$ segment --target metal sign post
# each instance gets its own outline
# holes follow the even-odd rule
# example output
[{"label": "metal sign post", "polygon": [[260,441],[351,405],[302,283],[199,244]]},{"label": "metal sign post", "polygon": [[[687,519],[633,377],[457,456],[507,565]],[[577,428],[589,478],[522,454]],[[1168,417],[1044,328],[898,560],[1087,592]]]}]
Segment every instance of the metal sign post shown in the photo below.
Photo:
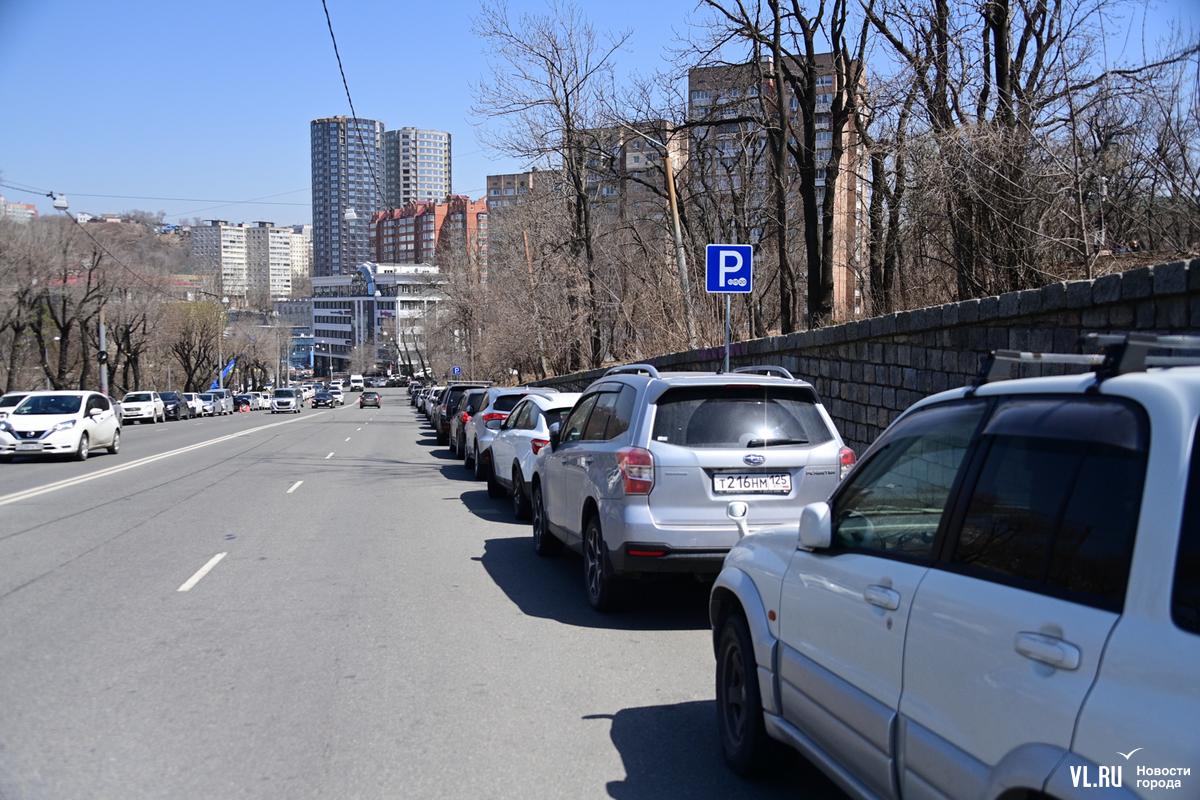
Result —
[{"label": "metal sign post", "polygon": [[731,332],[731,305],[730,294],[735,293],[751,293],[753,285],[752,254],[753,249],[751,245],[720,244],[708,244],[706,248],[706,289],[708,293],[725,293],[726,318],[725,324],[724,372],[729,372],[729,348]]}]

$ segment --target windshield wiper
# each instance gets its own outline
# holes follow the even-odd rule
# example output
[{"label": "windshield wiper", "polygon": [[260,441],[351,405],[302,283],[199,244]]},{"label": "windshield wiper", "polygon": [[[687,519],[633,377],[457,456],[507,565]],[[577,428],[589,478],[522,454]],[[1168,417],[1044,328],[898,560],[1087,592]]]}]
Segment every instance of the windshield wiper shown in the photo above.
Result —
[{"label": "windshield wiper", "polygon": [[810,440],[804,439],[782,438],[773,438],[769,439],[753,439],[747,442],[746,446],[748,449],[753,448],[765,447],[796,444],[808,444]]}]

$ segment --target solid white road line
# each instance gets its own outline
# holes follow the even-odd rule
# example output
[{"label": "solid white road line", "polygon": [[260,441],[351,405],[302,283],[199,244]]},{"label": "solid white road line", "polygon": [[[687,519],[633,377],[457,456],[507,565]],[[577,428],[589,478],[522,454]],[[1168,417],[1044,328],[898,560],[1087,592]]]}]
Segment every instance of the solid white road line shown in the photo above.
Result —
[{"label": "solid white road line", "polygon": [[304,481],[303,480],[299,480],[288,489],[286,493],[290,494],[294,492]]},{"label": "solid white road line", "polygon": [[[72,486],[155,462],[162,459],[189,452],[214,444],[241,437],[274,427],[300,421],[294,418],[280,422],[272,423],[198,443],[144,458],[128,463],[81,476],[64,480],[0,497],[0,506],[2,506]],[[325,412],[317,412],[318,415]]]},{"label": "solid white road line", "polygon": [[216,555],[211,559],[190,578],[176,590],[179,592],[187,592],[192,588],[213,568],[228,554],[224,552]]},{"label": "solid white road line", "polygon": [[325,460],[327,460],[333,456],[335,454],[332,452],[325,457]]}]

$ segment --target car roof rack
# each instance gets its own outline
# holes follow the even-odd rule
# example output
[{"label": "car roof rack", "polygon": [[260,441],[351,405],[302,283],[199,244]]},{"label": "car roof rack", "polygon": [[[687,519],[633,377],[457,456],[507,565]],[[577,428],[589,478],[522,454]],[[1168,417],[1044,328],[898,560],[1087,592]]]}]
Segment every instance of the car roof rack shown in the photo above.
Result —
[{"label": "car roof rack", "polygon": [[[1118,375],[1143,371],[1151,367],[1162,367],[1200,365],[1200,336],[1164,335],[1143,333],[1111,334],[1088,333],[1079,338],[1081,347],[1100,347],[1105,352],[1092,354],[1066,354],[997,350],[990,353],[983,359],[971,391],[990,382],[1019,378],[1021,364],[1070,364],[1084,366],[1097,373],[1097,382]],[[1194,356],[1150,355],[1150,351],[1176,351],[1181,350],[1198,351]]]},{"label": "car roof rack", "polygon": [[644,374],[656,379],[660,378],[659,373],[655,367],[649,364],[641,363],[618,366],[611,368],[605,373],[604,377],[616,374]]},{"label": "car roof rack", "polygon": [[795,380],[794,376],[786,369],[780,366],[772,365],[760,365],[758,366],[749,366],[741,367],[731,370],[732,373],[743,373],[758,374],[770,376],[773,375],[791,380]]}]

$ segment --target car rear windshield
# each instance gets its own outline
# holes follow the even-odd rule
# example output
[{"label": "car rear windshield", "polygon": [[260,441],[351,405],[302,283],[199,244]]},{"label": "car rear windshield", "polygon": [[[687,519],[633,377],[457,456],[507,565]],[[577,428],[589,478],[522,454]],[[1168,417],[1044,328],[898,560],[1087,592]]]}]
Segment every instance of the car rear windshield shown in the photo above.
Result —
[{"label": "car rear windshield", "polygon": [[774,446],[814,446],[830,441],[834,437],[819,412],[817,396],[810,388],[775,386],[702,386],[670,389],[658,399],[653,434],[654,441],[692,448],[758,448]]},{"label": "car rear windshield", "polygon": [[180,395],[176,393],[172,392],[164,392],[160,394],[160,398],[165,401],[169,401],[176,402],[180,399]]},{"label": "car rear windshield", "polygon": [[496,398],[493,404],[492,411],[501,412],[509,412],[515,407],[518,402],[526,396],[525,394],[515,394],[510,394],[502,395]]},{"label": "car rear windshield", "polygon": [[70,414],[78,413],[82,403],[82,397],[74,394],[64,396],[32,396],[14,411],[14,415],[47,415]]},{"label": "car rear windshield", "polygon": [[125,396],[123,402],[131,403],[146,402],[151,402],[153,397],[148,393],[133,393]]}]

